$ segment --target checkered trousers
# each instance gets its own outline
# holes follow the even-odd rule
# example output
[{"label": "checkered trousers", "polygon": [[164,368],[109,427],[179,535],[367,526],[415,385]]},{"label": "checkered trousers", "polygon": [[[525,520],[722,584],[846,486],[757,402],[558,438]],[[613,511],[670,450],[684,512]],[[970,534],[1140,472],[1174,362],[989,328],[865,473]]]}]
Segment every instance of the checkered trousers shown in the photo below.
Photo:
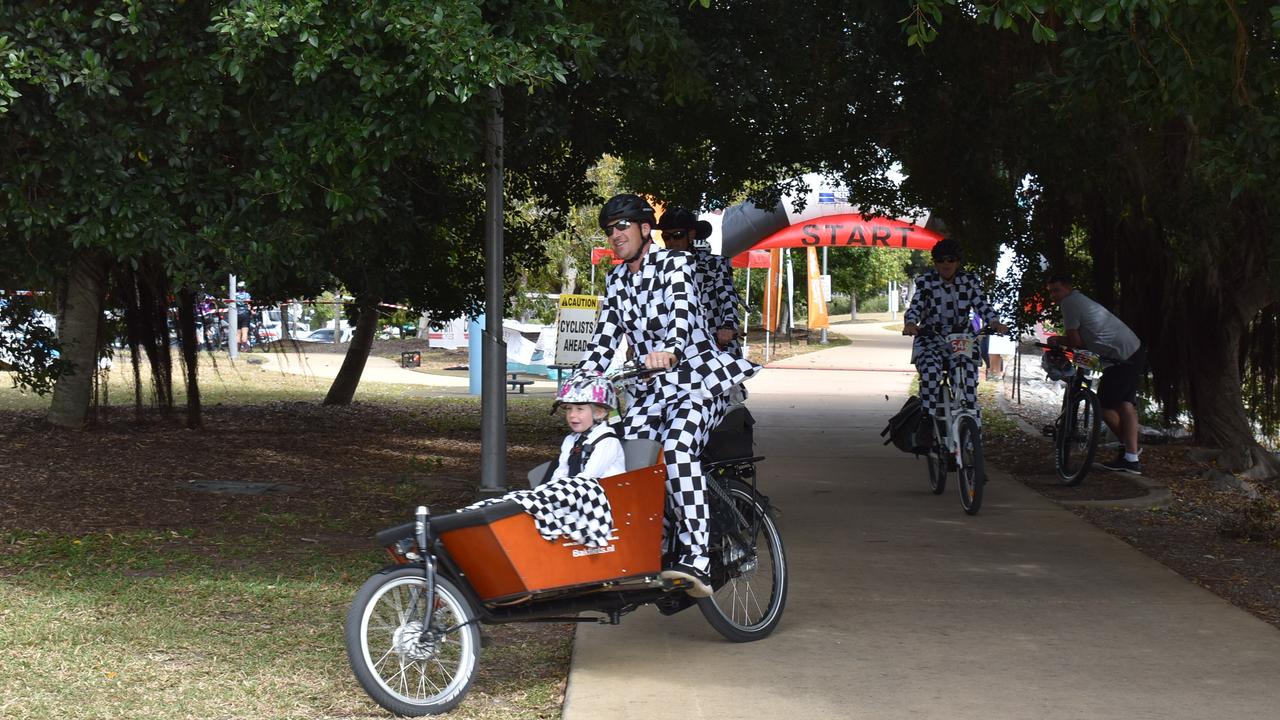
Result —
[{"label": "checkered trousers", "polygon": [[709,438],[711,430],[723,419],[725,402],[697,391],[680,393],[674,402],[665,397],[661,389],[656,387],[646,393],[642,387],[623,421],[625,437],[649,439],[662,442],[664,463],[667,471],[667,500],[675,521],[675,528],[666,528],[669,534],[673,532],[678,544],[679,561],[705,572],[709,571],[709,559],[706,554],[710,539],[710,511],[707,483],[699,458]]},{"label": "checkered trousers", "polygon": [[[922,407],[929,413],[942,408],[942,381],[946,374],[950,371],[956,397],[964,406],[979,412],[976,396],[976,388],[978,369],[977,358],[956,356],[947,349],[940,351],[930,348],[923,351],[914,361],[920,377],[920,398]],[[963,373],[958,372],[959,363],[964,363],[968,370]],[[959,377],[964,374],[963,387]],[[953,411],[960,409],[953,405]]]},{"label": "checkered trousers", "polygon": [[610,505],[602,486],[593,478],[575,476],[554,479],[530,490],[515,490],[500,497],[483,500],[462,509],[468,510],[508,501],[514,501],[523,507],[533,518],[539,534],[548,541],[554,541],[563,536],[590,547],[601,547],[609,545],[614,529]]}]

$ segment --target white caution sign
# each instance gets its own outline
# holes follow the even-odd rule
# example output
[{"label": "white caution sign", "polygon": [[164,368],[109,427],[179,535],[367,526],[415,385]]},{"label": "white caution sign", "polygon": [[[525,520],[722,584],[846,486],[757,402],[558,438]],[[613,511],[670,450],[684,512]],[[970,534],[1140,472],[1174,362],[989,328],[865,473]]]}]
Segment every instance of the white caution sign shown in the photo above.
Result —
[{"label": "white caution sign", "polygon": [[593,295],[560,295],[556,327],[555,365],[576,365],[584,359],[594,334],[601,302],[601,298]]}]

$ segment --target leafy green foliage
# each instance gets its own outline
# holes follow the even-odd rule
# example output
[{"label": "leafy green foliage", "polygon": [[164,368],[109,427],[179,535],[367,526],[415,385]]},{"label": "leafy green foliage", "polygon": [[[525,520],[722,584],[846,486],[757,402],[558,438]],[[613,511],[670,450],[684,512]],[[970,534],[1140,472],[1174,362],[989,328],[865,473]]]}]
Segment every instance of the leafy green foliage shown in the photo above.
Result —
[{"label": "leafy green foliage", "polygon": [[1272,210],[1280,200],[1276,161],[1280,146],[1280,69],[1273,59],[1277,15],[1268,2],[1069,1],[1057,2],[975,3],[969,15],[952,2],[916,2],[916,13],[937,14],[965,31],[938,34],[929,58],[963,68],[982,67],[977,58],[961,58],[974,30],[1002,29],[983,50],[1002,58],[972,97],[990,102],[1003,87],[1008,102],[995,106],[985,135],[971,135],[965,149],[1015,182],[1030,176],[1037,190],[1023,208],[1032,224],[1011,216],[1010,234],[1060,267],[1070,264],[1073,229],[1082,230],[1093,292],[1131,324],[1151,349],[1156,388],[1169,415],[1189,401],[1202,441],[1249,445],[1254,433],[1236,389],[1245,385],[1252,418],[1274,416],[1258,410],[1265,397],[1249,391],[1275,361],[1271,351],[1244,367],[1249,374],[1240,382],[1240,347],[1272,347],[1262,310],[1279,299],[1273,277],[1280,266],[1280,223]]},{"label": "leafy green foliage", "polygon": [[56,332],[42,322],[33,302],[26,296],[0,298],[0,365],[12,370],[13,387],[43,395],[51,391],[56,380],[66,369],[66,363],[59,358]]}]

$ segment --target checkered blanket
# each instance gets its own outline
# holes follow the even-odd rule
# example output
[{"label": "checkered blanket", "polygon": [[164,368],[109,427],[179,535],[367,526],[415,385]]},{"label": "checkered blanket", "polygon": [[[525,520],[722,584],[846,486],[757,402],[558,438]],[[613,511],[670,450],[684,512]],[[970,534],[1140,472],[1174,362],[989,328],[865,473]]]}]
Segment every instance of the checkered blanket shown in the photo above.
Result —
[{"label": "checkered blanket", "polygon": [[481,501],[462,509],[469,510],[507,501],[517,502],[533,517],[540,536],[549,541],[554,541],[563,536],[589,547],[603,547],[609,545],[613,530],[611,508],[603,488],[596,479],[585,477],[568,477],[549,481],[531,490],[516,490],[499,497]]}]

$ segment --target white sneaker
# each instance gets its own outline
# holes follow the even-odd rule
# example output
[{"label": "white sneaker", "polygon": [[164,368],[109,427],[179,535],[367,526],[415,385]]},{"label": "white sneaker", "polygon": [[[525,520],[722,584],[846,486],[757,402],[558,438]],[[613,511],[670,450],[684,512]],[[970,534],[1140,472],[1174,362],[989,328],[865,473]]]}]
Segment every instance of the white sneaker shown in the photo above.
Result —
[{"label": "white sneaker", "polygon": [[709,577],[704,573],[691,566],[682,563],[678,563],[670,568],[662,570],[659,577],[668,580],[681,580],[689,586],[684,590],[689,596],[697,598],[710,597],[713,593]]}]

